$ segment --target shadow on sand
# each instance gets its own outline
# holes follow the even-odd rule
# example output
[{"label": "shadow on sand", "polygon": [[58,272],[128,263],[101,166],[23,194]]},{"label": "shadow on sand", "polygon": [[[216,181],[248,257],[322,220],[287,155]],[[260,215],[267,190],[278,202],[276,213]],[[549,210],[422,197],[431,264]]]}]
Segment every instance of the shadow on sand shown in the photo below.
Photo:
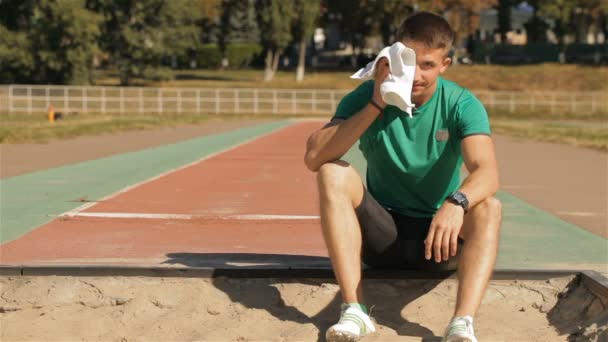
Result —
[{"label": "shadow on sand", "polygon": [[[329,258],[323,257],[267,254],[199,253],[170,253],[165,264],[202,268],[215,268],[212,280],[214,286],[228,295],[232,302],[239,303],[248,308],[265,310],[280,320],[314,325],[318,330],[318,341],[325,341],[325,331],[338,320],[342,299],[337,291],[332,300],[314,316],[308,316],[295,307],[286,304],[276,285],[288,283],[296,283],[314,286],[321,286],[328,283],[335,284]],[[367,303],[374,304],[373,318],[380,324],[396,331],[398,335],[417,336],[424,341],[441,341],[440,337],[434,335],[430,329],[418,323],[407,321],[401,314],[401,310],[407,305],[432,290],[444,279],[450,276],[453,272],[433,273],[432,277],[425,277],[423,273],[415,271],[415,278],[410,280],[406,270],[365,270],[364,274],[363,287]],[[248,291],[244,291],[242,282],[234,278],[263,278],[264,281],[247,282]],[[407,282],[405,293],[396,291],[390,282],[397,282]],[[251,292],[261,294],[252,296]]]}]

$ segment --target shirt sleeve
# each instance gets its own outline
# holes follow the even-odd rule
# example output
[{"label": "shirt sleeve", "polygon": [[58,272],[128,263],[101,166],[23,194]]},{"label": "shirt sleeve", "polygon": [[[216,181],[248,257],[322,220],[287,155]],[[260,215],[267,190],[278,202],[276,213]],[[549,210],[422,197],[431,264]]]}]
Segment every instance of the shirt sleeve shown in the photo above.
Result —
[{"label": "shirt sleeve", "polygon": [[467,91],[461,97],[458,102],[458,116],[459,114],[458,126],[459,138],[462,139],[470,135],[481,134],[490,135],[491,131],[487,112],[480,100],[476,98],[473,94]]},{"label": "shirt sleeve", "polygon": [[372,97],[373,93],[374,82],[370,80],[362,83],[355,89],[346,95],[342,98],[338,105],[335,113],[332,119],[347,119],[362,110],[367,104]]}]

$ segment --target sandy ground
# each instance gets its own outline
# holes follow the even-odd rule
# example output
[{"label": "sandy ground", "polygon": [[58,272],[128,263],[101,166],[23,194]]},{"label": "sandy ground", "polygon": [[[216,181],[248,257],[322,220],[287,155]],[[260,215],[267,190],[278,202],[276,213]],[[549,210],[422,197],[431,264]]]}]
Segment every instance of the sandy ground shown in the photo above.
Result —
[{"label": "sandy ground", "polygon": [[[0,277],[0,321],[3,341],[72,341],[79,340],[110,341],[307,341],[324,340],[324,331],[337,320],[339,312],[338,287],[333,280],[307,279],[289,280],[271,279],[100,277]],[[479,341],[566,341],[570,335],[587,340],[601,341],[599,334],[608,337],[606,326],[590,325],[585,330],[577,327],[590,317],[608,316],[608,302],[603,302],[589,291],[574,276],[540,281],[492,281],[475,321]],[[372,314],[378,324],[378,332],[368,336],[362,341],[438,341],[454,307],[457,287],[455,280],[374,280],[365,280],[364,289],[368,302],[376,304]]]}]

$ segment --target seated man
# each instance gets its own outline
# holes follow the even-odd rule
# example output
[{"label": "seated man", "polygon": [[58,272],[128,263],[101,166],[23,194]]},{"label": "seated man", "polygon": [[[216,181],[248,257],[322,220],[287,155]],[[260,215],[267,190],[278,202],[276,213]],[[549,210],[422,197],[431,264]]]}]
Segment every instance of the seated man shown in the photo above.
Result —
[{"label": "seated man", "polygon": [[[353,341],[376,330],[364,305],[361,284],[361,261],[372,267],[439,269],[457,263],[459,284],[454,315],[445,332],[444,341],[476,341],[472,323],[492,273],[497,254],[501,216],[501,204],[494,196],[499,187],[497,164],[486,109],[470,91],[440,77],[452,62],[448,55],[455,35],[448,23],[440,16],[426,12],[419,12],[406,19],[399,28],[397,39],[416,52],[416,69],[411,98],[417,108],[411,118],[397,107],[384,104],[380,91],[380,85],[389,73],[387,59],[379,59],[373,81],[364,82],[341,101],[332,120],[308,138],[305,162],[310,170],[317,172],[322,230],[343,299],[341,319],[326,334],[328,341]],[[340,159],[357,140],[367,162],[367,189],[353,167]],[[461,182],[460,173],[463,161],[470,174]]]}]

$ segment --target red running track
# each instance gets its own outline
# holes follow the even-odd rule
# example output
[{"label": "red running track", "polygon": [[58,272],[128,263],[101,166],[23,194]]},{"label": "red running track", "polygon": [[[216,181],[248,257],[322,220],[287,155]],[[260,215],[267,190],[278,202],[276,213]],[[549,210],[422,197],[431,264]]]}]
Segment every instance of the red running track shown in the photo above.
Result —
[{"label": "red running track", "polygon": [[[313,256],[327,256],[321,234],[318,215],[318,200],[314,174],[307,170],[303,163],[306,137],[322,124],[315,122],[301,122],[261,137],[255,140],[112,196],[77,213],[84,216],[60,217],[1,247],[2,265],[78,265],[82,264],[151,266],[169,263],[185,266],[171,260],[172,255],[194,255],[202,259],[214,253],[227,254],[244,253]],[[125,213],[133,218],[111,217]]]}]

